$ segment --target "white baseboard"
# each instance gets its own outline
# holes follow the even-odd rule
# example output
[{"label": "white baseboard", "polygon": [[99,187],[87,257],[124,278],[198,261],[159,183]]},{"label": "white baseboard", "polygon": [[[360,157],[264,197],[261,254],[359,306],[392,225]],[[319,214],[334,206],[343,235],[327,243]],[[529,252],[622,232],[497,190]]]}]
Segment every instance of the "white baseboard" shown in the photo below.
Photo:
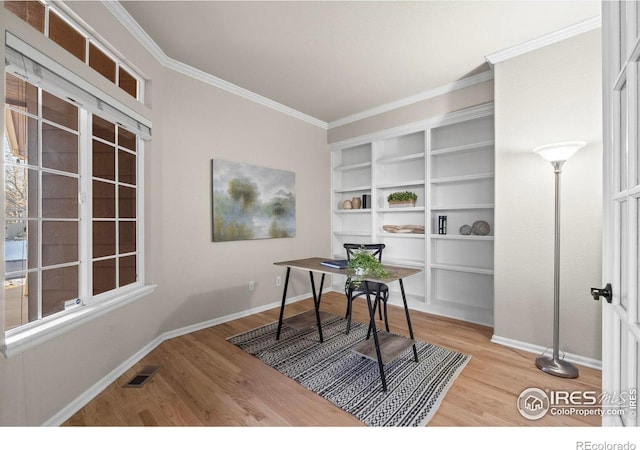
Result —
[{"label": "white baseboard", "polygon": [[[269,304],[231,314],[164,333],[154,339],[118,366],[61,410],[42,424],[42,426],[60,426],[128,370],[158,346],[167,340],[234,320],[255,314],[281,306],[281,301],[277,301]],[[287,298],[287,304],[294,303],[309,298],[313,295],[309,292],[295,297]],[[328,287],[323,293],[331,291]]]},{"label": "white baseboard", "polygon": [[[259,313],[280,306],[281,300],[268,304],[246,310],[163,333],[154,339],[110,372],[44,423],[43,426],[60,426],[67,420],[138,362],[158,346],[167,340],[244,317]],[[541,346],[493,335],[491,341],[494,343],[538,354],[542,353],[547,349]],[[573,363],[600,370],[602,369],[602,361],[573,354],[567,352],[565,359]],[[312,293],[308,293],[287,299],[287,304],[294,303],[311,297]],[[334,291],[331,287],[323,289],[323,293]]]},{"label": "white baseboard", "polygon": [[[542,346],[537,345],[508,338],[492,335],[491,342],[513,348],[530,352],[536,354],[541,354],[547,350],[547,348]],[[600,370],[602,370],[602,361],[570,353],[564,353],[564,360],[576,364]]]},{"label": "white baseboard", "polygon": [[114,369],[95,384],[75,399],[68,405],[46,421],[42,426],[60,426],[96,396],[114,382],[131,367],[159,345],[165,340],[160,335]]}]

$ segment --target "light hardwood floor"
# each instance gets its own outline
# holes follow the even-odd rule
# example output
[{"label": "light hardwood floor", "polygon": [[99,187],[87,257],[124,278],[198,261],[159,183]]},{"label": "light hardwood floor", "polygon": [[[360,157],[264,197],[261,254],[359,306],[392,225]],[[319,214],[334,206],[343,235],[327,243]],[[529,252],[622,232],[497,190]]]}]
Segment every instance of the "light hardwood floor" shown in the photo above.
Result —
[{"label": "light hardwood floor", "polygon": [[[364,426],[357,419],[229,343],[225,338],[276,320],[278,316],[278,308],[166,341],[151,352],[67,421],[69,426]],[[555,390],[580,390],[601,391],[601,372],[581,366],[579,379],[568,380],[541,373],[534,365],[536,355],[491,343],[492,328],[412,311],[411,316],[416,339],[472,355],[471,360],[448,392],[429,426],[600,426],[600,417],[553,416],[549,414],[535,422],[523,418],[516,409],[516,398],[526,387]],[[121,388],[142,367],[155,364],[163,366],[159,372],[141,388]],[[321,309],[339,315],[344,314],[345,300],[342,294],[328,293],[323,295]],[[389,306],[391,332],[408,335],[404,314],[401,308]],[[313,308],[311,299],[286,306],[285,317]],[[364,300],[357,300],[354,304],[354,320],[366,323],[368,316]]]}]

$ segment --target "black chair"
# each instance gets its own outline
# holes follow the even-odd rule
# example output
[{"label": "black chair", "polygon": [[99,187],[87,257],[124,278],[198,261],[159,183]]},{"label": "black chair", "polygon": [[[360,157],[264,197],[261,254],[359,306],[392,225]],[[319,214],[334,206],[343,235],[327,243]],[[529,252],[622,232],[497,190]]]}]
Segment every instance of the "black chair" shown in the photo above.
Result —
[{"label": "black chair", "polygon": [[[381,283],[367,282],[369,294],[375,297],[373,308],[378,310],[380,319],[383,319],[382,310],[382,304],[384,304],[384,318],[386,331],[389,332],[389,327],[387,315],[387,302],[389,295],[388,285]],[[345,287],[345,293],[347,297],[347,309],[345,317],[348,321],[346,333],[349,333],[351,324],[352,302],[358,297],[366,295],[364,283],[355,283],[348,278]],[[347,253],[347,260],[350,261],[353,253],[362,249],[371,252],[373,256],[377,256],[379,261],[382,262],[382,252],[386,244],[357,244],[345,243],[344,247]],[[377,302],[378,294],[381,301]]]}]

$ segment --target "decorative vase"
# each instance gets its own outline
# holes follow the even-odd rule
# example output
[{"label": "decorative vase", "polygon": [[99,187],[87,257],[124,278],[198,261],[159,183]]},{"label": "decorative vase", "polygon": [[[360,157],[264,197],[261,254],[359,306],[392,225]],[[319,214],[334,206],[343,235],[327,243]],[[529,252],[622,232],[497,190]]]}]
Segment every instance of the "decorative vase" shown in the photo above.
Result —
[{"label": "decorative vase", "polygon": [[342,204],[342,209],[352,209],[352,204],[350,200],[344,200]]},{"label": "decorative vase", "polygon": [[360,209],[361,207],[361,198],[359,197],[353,197],[351,201],[352,207],[354,209]]}]

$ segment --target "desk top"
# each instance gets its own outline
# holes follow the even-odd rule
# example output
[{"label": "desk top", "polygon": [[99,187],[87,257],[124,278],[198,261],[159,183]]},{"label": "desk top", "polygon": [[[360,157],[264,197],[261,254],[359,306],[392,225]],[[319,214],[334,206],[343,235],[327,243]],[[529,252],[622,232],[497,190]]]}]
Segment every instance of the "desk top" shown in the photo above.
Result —
[{"label": "desk top", "polygon": [[[313,257],[304,259],[279,262],[273,263],[276,265],[324,273],[344,275],[348,276],[353,274],[351,270],[347,269],[337,269],[322,265],[321,262],[333,259],[331,258]],[[407,267],[387,265],[383,265],[384,269],[390,273],[389,277],[381,278],[363,277],[363,280],[388,284],[389,283],[415,274],[421,272],[421,269]]]}]

